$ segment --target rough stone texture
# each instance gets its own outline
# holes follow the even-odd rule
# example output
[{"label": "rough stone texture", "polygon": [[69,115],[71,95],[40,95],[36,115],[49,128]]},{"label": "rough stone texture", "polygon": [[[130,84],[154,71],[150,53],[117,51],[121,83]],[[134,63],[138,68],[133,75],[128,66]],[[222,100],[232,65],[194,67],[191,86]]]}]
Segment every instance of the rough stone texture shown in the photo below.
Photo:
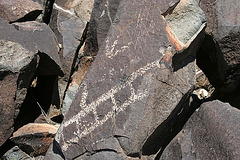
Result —
[{"label": "rough stone texture", "polygon": [[27,88],[36,69],[37,62],[37,58],[32,51],[28,50],[18,43],[13,42],[1,39],[0,42],[0,87],[1,85],[0,97],[0,146],[8,139],[13,131],[14,117],[15,119],[19,111],[18,110],[25,97]]},{"label": "rough stone texture", "polygon": [[85,21],[89,21],[90,19],[91,14],[94,2],[94,0],[55,0],[55,2],[56,4],[64,9],[73,11],[80,19]]},{"label": "rough stone texture", "polygon": [[163,153],[161,158],[162,160],[183,159],[189,159],[193,160],[198,159],[230,159],[235,160],[239,159],[240,155],[240,139],[239,135],[240,129],[240,125],[239,121],[240,115],[240,111],[234,108],[228,104],[217,101],[208,102],[203,104],[198,111],[195,112],[186,124],[182,131],[178,134],[168,146]]},{"label": "rough stone texture", "polygon": [[46,2],[48,0],[31,0],[38,3],[43,7],[41,8],[45,8]]},{"label": "rough stone texture", "polygon": [[119,5],[121,1],[122,0],[95,0],[94,6],[93,8],[91,17],[89,25],[89,31],[88,31],[84,55],[95,56],[97,53],[102,43],[104,42],[110,27],[112,24]]},{"label": "rough stone texture", "polygon": [[[95,3],[90,21],[89,26],[87,29],[86,41],[79,52],[80,56],[79,60],[78,65],[76,65],[76,71],[72,74],[71,81],[71,82],[68,87],[65,94],[62,107],[62,112],[64,116],[67,112],[71,104],[74,99],[80,84],[88,69],[95,57],[100,45],[103,43],[106,36],[116,13],[120,1],[113,0],[109,1],[103,0],[97,0],[99,1],[95,1]],[[110,14],[110,19],[109,17]]]},{"label": "rough stone texture", "polygon": [[27,153],[31,156],[45,155],[46,152],[53,140],[58,128],[52,125],[41,123],[30,123],[17,130],[17,131],[13,133],[13,135],[10,139],[20,147],[23,151]]},{"label": "rough stone texture", "polygon": [[51,125],[44,123],[30,123],[22,127],[15,132],[13,133],[13,137],[11,138],[17,138],[15,137],[22,136],[27,134],[31,134],[40,133],[47,132],[51,134],[56,134],[58,128],[52,125]]},{"label": "rough stone texture", "polygon": [[16,146],[12,148],[6,153],[5,153],[1,159],[6,160],[32,160],[32,158],[24,152],[17,146]]},{"label": "rough stone texture", "polygon": [[1,130],[0,147],[13,132],[14,120],[19,114],[20,107],[26,97],[27,91],[34,76],[35,75],[61,75],[63,74],[60,67],[60,63],[58,55],[57,48],[55,44],[55,40],[51,31],[46,25],[35,22],[29,22],[18,24],[11,25],[7,22],[0,18],[0,50],[1,54],[0,61],[0,84],[2,89],[0,92],[1,101],[0,106],[1,122]]},{"label": "rough stone texture", "polygon": [[[198,29],[194,35],[186,34],[186,38],[190,40],[185,43],[180,41],[174,32],[180,32],[171,29],[162,15],[167,10],[165,6],[168,6],[170,1],[163,1],[159,4],[153,1],[145,1],[141,3],[137,1],[132,1],[122,0],[120,4],[114,20],[105,40],[100,49],[94,62],[84,78],[79,88],[76,96],[54,140],[56,140],[50,148],[45,159],[59,159],[63,158],[70,159],[86,157],[90,158],[99,151],[113,151],[119,156],[123,156],[141,157],[141,154],[149,155],[157,153],[159,149],[156,142],[158,140],[163,142],[172,128],[172,123],[175,116],[184,110],[183,105],[188,107],[189,95],[192,91],[195,81],[194,77],[196,68],[195,67],[194,55],[202,37],[202,31],[205,25],[204,13],[199,9],[197,13],[187,9],[192,5],[198,5],[192,1],[185,1],[179,2],[180,6],[185,5],[186,12],[181,12],[186,16],[193,15],[202,23],[198,23]],[[185,62],[178,68],[173,65],[179,58]],[[186,18],[184,23],[191,21],[193,17],[189,19]],[[119,147],[121,147],[121,151],[117,152]],[[117,141],[116,145],[111,145]]]},{"label": "rough stone texture", "polygon": [[[79,18],[72,10],[69,10],[69,7],[65,6],[63,2],[61,1],[55,1],[51,18],[50,26],[53,30],[57,37],[61,48],[60,55],[61,53],[61,60],[63,65],[63,69],[65,74],[63,78],[61,78],[59,82],[60,94],[61,99],[63,99],[65,90],[68,85],[68,81],[73,71],[73,67],[75,66],[76,60],[78,57],[77,49],[78,47],[82,42],[82,37],[87,24],[87,20],[82,18],[83,17]],[[85,8],[81,11],[85,11],[89,8]],[[67,5],[70,1],[65,1]],[[76,2],[72,2],[70,3],[74,3]]]},{"label": "rough stone texture", "polygon": [[69,85],[64,98],[62,108],[62,114],[64,117],[67,113],[73,100],[75,99],[75,96],[82,81],[82,80],[86,74],[89,68],[90,67],[93,60],[91,57],[82,57],[78,69],[72,76],[71,79],[71,83]]},{"label": "rough stone texture", "polygon": [[61,68],[61,64],[60,59],[58,53],[57,41],[54,34],[51,30],[52,29],[48,28],[46,24],[42,24],[37,22],[31,22],[15,23],[12,25],[7,24],[6,21],[5,21],[1,19],[0,24],[1,28],[0,32],[1,36],[0,38],[6,40],[18,43],[35,54],[38,53],[40,57],[39,68],[38,73],[40,75],[58,75],[62,76],[63,72]]},{"label": "rough stone texture", "polygon": [[207,35],[204,41],[200,51],[198,54],[198,62],[199,66],[205,73],[209,79],[209,80],[216,88],[222,92],[230,92],[234,91],[238,87],[240,78],[239,76],[240,74],[239,70],[240,68],[240,22],[240,14],[239,10],[240,6],[240,0],[232,0],[228,1],[220,0],[200,0],[200,6],[203,10],[207,16],[208,24],[206,31]]},{"label": "rough stone texture", "polygon": [[38,53],[40,57],[40,61],[39,68],[36,74],[39,75],[56,75],[63,76],[63,73],[61,65],[60,58],[58,52],[59,51],[57,39],[52,31],[47,25],[43,23],[33,22],[26,22],[22,23],[15,23],[13,24],[17,30],[18,30],[23,34],[28,35],[32,40],[35,46],[39,53]]},{"label": "rough stone texture", "polygon": [[[4,72],[0,71],[1,75],[1,79],[0,84],[1,88],[0,95],[0,129],[1,127],[0,134],[0,146],[9,138],[12,133],[14,128],[13,128],[15,113],[14,98],[16,90],[16,87],[17,75],[14,75],[4,76]],[[5,90],[6,88],[7,90],[7,91]]]},{"label": "rough stone texture", "polygon": [[41,14],[43,9],[42,8],[37,2],[33,2],[32,0],[0,0],[0,17],[4,19],[9,22],[22,21],[30,20],[34,20]]}]

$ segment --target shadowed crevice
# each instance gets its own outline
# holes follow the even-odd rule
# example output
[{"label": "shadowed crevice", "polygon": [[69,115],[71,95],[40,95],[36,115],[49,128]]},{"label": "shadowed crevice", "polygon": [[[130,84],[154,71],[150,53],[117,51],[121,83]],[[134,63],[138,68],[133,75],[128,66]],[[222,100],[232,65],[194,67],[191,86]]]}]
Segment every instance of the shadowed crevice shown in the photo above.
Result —
[{"label": "shadowed crevice", "polygon": [[42,20],[44,23],[49,24],[50,21],[53,8],[53,3],[54,5],[55,0],[46,0],[44,11],[43,15]]},{"label": "shadowed crevice", "polygon": [[149,137],[144,144],[142,148],[142,155],[147,155],[147,156],[155,154],[162,152],[167,145],[182,128],[190,116],[194,111],[197,107],[190,107],[189,103],[190,101],[190,96],[193,90],[194,89],[190,89],[182,98],[176,107],[171,113],[168,118],[155,129],[155,130]]},{"label": "shadowed crevice", "polygon": [[23,17],[15,21],[8,22],[11,24],[17,22],[24,22],[31,21],[35,21],[37,18],[42,12],[42,10],[37,10],[30,12]]}]

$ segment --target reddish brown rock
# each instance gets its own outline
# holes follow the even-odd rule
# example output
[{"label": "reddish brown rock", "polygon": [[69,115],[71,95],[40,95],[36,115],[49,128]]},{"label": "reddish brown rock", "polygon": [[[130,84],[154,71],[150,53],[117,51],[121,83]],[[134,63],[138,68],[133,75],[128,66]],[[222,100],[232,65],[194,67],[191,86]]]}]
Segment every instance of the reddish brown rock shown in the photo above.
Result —
[{"label": "reddish brown rock", "polygon": [[[157,153],[161,146],[156,142],[164,143],[165,139],[173,128],[173,124],[177,123],[176,117],[184,110],[188,108],[189,96],[196,81],[191,77],[195,76],[195,53],[201,41],[206,20],[202,11],[197,5],[195,1],[190,0],[181,2],[171,9],[172,14],[165,14],[165,18],[161,15],[167,11],[166,7],[171,1],[164,1],[159,4],[154,1],[145,1],[141,3],[137,1],[130,1],[124,0],[121,1],[114,19],[106,37],[99,50],[96,58],[86,75],[82,81],[74,100],[57,134],[54,142],[46,156],[46,159],[66,159],[83,158],[90,159],[98,155],[106,158],[108,154],[115,158],[130,159],[133,157],[151,156]],[[178,30],[175,24],[182,25],[185,30]],[[180,31],[186,37],[180,37]],[[108,150],[114,152],[109,154]],[[183,12],[180,8],[186,9]]]},{"label": "reddish brown rock", "polygon": [[58,128],[52,125],[41,123],[30,123],[17,130],[17,131],[13,133],[13,135],[10,139],[16,144],[25,152],[31,156],[45,155],[46,152],[49,146],[52,142],[56,133]]},{"label": "reddish brown rock", "polygon": [[[4,77],[4,72],[1,72],[1,79],[0,84],[1,88],[0,95],[0,129],[0,146],[9,138],[12,133],[14,128],[13,128],[15,113],[14,101],[14,97],[16,92],[16,87],[17,75],[11,75]],[[7,92],[6,90],[7,88]]]},{"label": "reddish brown rock", "polygon": [[41,14],[43,9],[42,8],[37,2],[33,2],[32,0],[0,0],[0,17],[4,19],[9,22],[22,21],[27,21],[36,20],[37,17]]},{"label": "reddish brown rock", "polygon": [[223,103],[219,101],[213,101],[202,104],[198,111],[195,112],[186,124],[182,131],[176,136],[164,151],[161,157],[161,160],[184,159],[189,159],[193,160],[202,159],[230,159],[235,160],[239,159],[240,153],[240,135],[239,137],[240,126],[239,119],[240,115],[240,111],[226,103]]}]

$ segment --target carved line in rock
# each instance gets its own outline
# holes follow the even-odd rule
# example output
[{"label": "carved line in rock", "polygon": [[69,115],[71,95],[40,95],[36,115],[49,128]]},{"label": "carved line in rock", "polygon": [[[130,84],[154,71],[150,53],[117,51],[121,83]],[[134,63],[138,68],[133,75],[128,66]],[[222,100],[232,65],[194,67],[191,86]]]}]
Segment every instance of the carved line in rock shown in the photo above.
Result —
[{"label": "carved line in rock", "polygon": [[[146,89],[136,95],[135,90],[132,85],[133,81],[144,74],[148,71],[152,69],[157,67],[160,68],[160,63],[158,63],[162,60],[160,59],[147,64],[144,67],[140,68],[134,72],[129,76],[127,80],[124,84],[120,84],[115,86],[111,89],[99,97],[94,101],[89,104],[86,103],[86,101],[88,94],[87,86],[86,82],[83,81],[80,88],[83,88],[83,91],[81,99],[79,106],[83,108],[82,109],[78,114],[74,116],[63,124],[64,128],[74,123],[76,124],[77,132],[72,133],[76,136],[71,139],[67,141],[67,143],[65,143],[63,134],[61,131],[63,142],[63,150],[66,151],[68,147],[68,145],[66,144],[70,144],[72,142],[78,143],[79,139],[87,135],[93,131],[98,127],[102,125],[109,119],[113,117],[113,115],[125,110],[128,106],[148,96],[148,90]],[[108,100],[109,99],[111,99],[112,103],[113,103],[112,110],[107,113],[102,120],[99,120],[99,118],[97,115],[96,109],[99,105]],[[121,90],[127,87],[128,86],[129,86],[131,94],[128,98],[122,105],[118,107],[115,99],[114,94],[118,93]],[[81,119],[91,113],[91,111],[94,115],[94,117],[96,122],[94,123],[91,122],[86,125],[82,124],[82,123]]]},{"label": "carved line in rock", "polygon": [[115,47],[118,43],[118,37],[119,39],[120,35],[118,35],[116,40],[115,40],[111,46],[110,47],[109,41],[109,37],[107,37],[106,41],[106,45],[105,49],[106,51],[105,55],[109,58],[111,59],[116,56],[120,53],[125,51],[125,50],[129,48],[129,46],[132,42],[130,42],[129,41],[128,46],[122,46],[120,50],[113,51],[115,50]]}]

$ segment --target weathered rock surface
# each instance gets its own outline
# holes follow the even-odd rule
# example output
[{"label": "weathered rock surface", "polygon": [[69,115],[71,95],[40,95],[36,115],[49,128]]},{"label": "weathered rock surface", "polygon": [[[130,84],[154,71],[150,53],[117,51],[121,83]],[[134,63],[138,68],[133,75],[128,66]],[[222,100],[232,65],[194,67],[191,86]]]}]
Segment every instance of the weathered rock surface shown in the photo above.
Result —
[{"label": "weathered rock surface", "polygon": [[0,134],[0,146],[8,139],[13,131],[14,117],[15,119],[19,111],[19,108],[25,97],[26,96],[27,88],[33,76],[37,66],[37,57],[34,52],[29,49],[20,43],[16,42],[10,40],[10,36],[8,35],[8,39],[4,39],[4,34],[10,34],[9,31],[13,33],[17,37],[18,35],[14,33],[15,28],[10,25],[4,20],[0,19],[0,36],[0,71],[1,79],[0,84],[1,88],[0,95],[0,129],[1,127]]},{"label": "weathered rock surface", "polygon": [[[87,22],[88,22],[90,18],[89,19],[81,17],[78,17],[73,10],[70,9],[73,7],[80,7],[82,12],[88,11],[88,9],[90,13],[91,3],[90,1],[62,1],[56,0],[53,7],[53,12],[51,18],[50,26],[53,30],[54,32],[57,36],[59,43],[61,47],[61,52],[60,50],[62,65],[63,63],[63,69],[65,74],[63,78],[61,78],[59,82],[60,94],[61,99],[63,99],[65,90],[68,85],[68,82],[70,77],[73,73],[77,58],[79,58],[78,48],[82,45],[85,38],[84,37],[84,32],[86,28]],[[87,15],[83,15],[81,16],[85,16]]]},{"label": "weathered rock surface", "polygon": [[84,48],[85,52],[84,55],[87,56],[95,56],[103,42],[104,42],[110,27],[111,26],[113,22],[119,5],[121,1],[119,0],[95,0],[94,6],[92,12],[91,18],[90,20],[85,49]]},{"label": "weathered rock surface", "polygon": [[240,111],[234,108],[228,104],[216,100],[216,101],[209,102],[202,104],[199,110],[195,112],[186,124],[182,131],[176,136],[164,151],[161,157],[162,160],[183,159],[189,159],[193,160],[198,159],[230,159],[235,160],[239,159],[240,155],[240,139],[239,135],[240,129],[240,125],[239,121],[240,115]]},{"label": "weathered rock surface", "polygon": [[16,29],[22,33],[20,34],[24,34],[30,37],[34,45],[38,51],[38,53],[40,57],[40,61],[39,68],[36,74],[39,75],[56,75],[63,76],[63,73],[61,65],[60,58],[58,52],[59,51],[58,47],[58,43],[56,38],[54,34],[51,30],[47,25],[43,23],[33,22],[25,22],[23,23],[15,23],[13,24]]},{"label": "weathered rock surface", "polygon": [[68,87],[63,101],[62,110],[62,114],[64,117],[67,113],[70,107],[72,102],[75,98],[76,94],[78,91],[78,89],[82,81],[93,61],[93,58],[91,57],[82,57],[80,63],[78,67],[78,70],[75,72],[74,73],[71,78],[71,82]]},{"label": "weathered rock surface", "polygon": [[38,74],[41,75],[58,75],[62,76],[63,72],[61,68],[61,64],[60,59],[58,53],[58,44],[56,38],[54,34],[49,27],[45,24],[40,23],[36,22],[31,22],[15,23],[12,25],[7,24],[4,20],[1,20],[1,39],[19,43],[20,44],[31,51],[35,54],[38,53],[41,59],[39,63],[40,63],[41,67],[37,67],[39,68]]},{"label": "weathered rock surface", "polygon": [[239,82],[240,54],[240,15],[239,11],[240,5],[240,1],[236,0],[225,1],[223,0],[210,0],[212,1],[204,0],[200,0],[200,6],[203,10],[207,16],[208,24],[206,31],[207,35],[204,40],[203,44],[198,54],[198,66],[202,69],[216,89],[217,89],[221,92],[233,92],[239,86]]},{"label": "weathered rock surface", "polygon": [[[172,128],[174,123],[177,123],[176,116],[184,110],[188,108],[189,96],[195,84],[195,65],[195,53],[203,36],[202,32],[205,26],[205,18],[203,13],[197,6],[196,1],[176,1],[170,4],[170,1],[163,1],[159,2],[151,1],[143,2],[122,0],[106,38],[102,44],[95,60],[83,80],[79,88],[76,96],[55,138],[56,141],[51,146],[45,158],[48,159],[64,159],[85,158],[90,159],[98,155],[108,158],[110,154],[115,158],[126,159],[134,157],[139,158],[143,155],[148,156],[156,154],[167,137]],[[181,31],[174,27],[177,23],[173,21],[178,21],[179,26],[186,25],[186,29],[190,31]],[[168,14],[169,6],[172,14]]]},{"label": "weathered rock surface", "polygon": [[55,0],[55,3],[59,6],[66,10],[70,10],[74,12],[81,20],[85,21],[89,21],[91,15],[94,2],[94,0]]},{"label": "weathered rock surface", "polygon": [[8,24],[4,19],[0,19],[0,40],[1,48],[0,67],[1,79],[0,84],[2,89],[0,94],[1,108],[0,112],[1,116],[1,125],[0,146],[6,141],[13,131],[14,123],[14,119],[18,116],[20,108],[24,101],[26,97],[27,91],[34,76],[39,75],[62,75],[63,73],[60,67],[60,60],[58,56],[58,50],[55,44],[55,40],[51,30],[46,25],[35,22],[16,23],[13,25]]},{"label": "weathered rock surface", "polygon": [[89,25],[86,29],[87,33],[85,37],[86,41],[81,48],[79,52],[79,57],[76,62],[77,62],[76,66],[74,67],[76,68],[74,73],[72,73],[71,81],[66,91],[63,101],[62,110],[62,114],[65,116],[70,107],[71,104],[74,99],[78,89],[80,85],[83,78],[87,72],[89,67],[94,59],[100,47],[107,35],[109,29],[112,23],[112,19],[114,19],[120,1],[113,0],[109,1],[95,1],[95,5],[94,5]]},{"label": "weathered rock surface", "polygon": [[43,7],[41,8],[45,8],[46,2],[48,0],[31,0],[38,3]]},{"label": "weathered rock surface", "polygon": [[33,2],[32,0],[0,0],[0,17],[4,19],[9,22],[22,21],[27,21],[36,20],[37,17],[41,14],[43,9],[37,2]]},{"label": "weathered rock surface", "polygon": [[12,148],[6,153],[5,153],[1,159],[6,160],[30,160],[34,159],[32,158],[27,154],[21,150],[18,146],[16,146]]},{"label": "weathered rock surface", "polygon": [[73,62],[75,57],[75,53],[78,46],[84,30],[86,26],[87,21],[85,21],[79,18],[73,13],[68,10],[65,11],[63,8],[61,8],[55,4],[52,16],[52,21],[50,25],[51,25],[54,31],[58,36],[59,41],[62,46],[63,53],[62,54],[63,59],[62,60],[64,68],[65,73],[69,76]]},{"label": "weathered rock surface", "polygon": [[46,152],[49,147],[49,146],[53,141],[53,140],[58,128],[52,125],[41,123],[31,123],[22,127],[15,132],[14,132],[12,137],[10,139],[16,144],[25,152],[31,156],[45,155]]}]

